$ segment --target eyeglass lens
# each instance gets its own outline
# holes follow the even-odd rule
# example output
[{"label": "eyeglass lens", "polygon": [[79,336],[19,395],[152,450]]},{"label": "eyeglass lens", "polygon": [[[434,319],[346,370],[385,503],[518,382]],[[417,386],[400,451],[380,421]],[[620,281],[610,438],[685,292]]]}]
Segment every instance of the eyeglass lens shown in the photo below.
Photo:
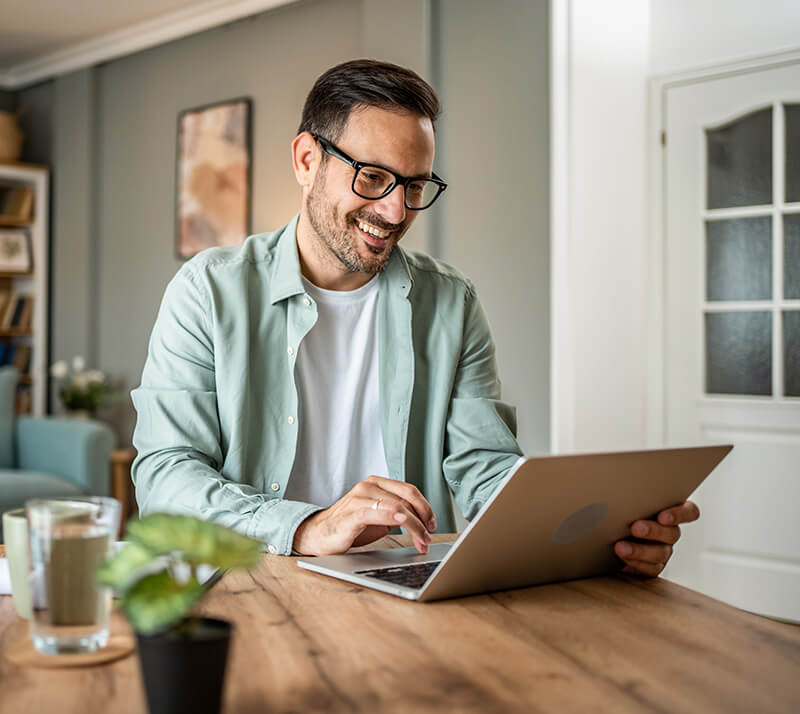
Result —
[{"label": "eyeglass lens", "polygon": [[[395,179],[392,174],[378,167],[368,165],[360,168],[354,179],[354,190],[360,195],[366,198],[379,198],[387,193],[394,187]],[[408,208],[418,209],[427,207],[438,195],[439,187],[435,182],[424,179],[416,179],[407,183],[405,190],[405,202]]]}]

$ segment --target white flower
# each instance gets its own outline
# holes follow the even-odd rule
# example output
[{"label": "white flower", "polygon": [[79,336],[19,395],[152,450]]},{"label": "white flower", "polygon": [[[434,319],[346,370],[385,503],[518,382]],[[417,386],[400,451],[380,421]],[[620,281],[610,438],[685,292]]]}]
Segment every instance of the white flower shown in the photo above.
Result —
[{"label": "white flower", "polygon": [[50,371],[51,376],[57,379],[63,379],[67,376],[68,372],[68,366],[65,360],[60,360],[52,365]]},{"label": "white flower", "polygon": [[86,374],[77,374],[72,378],[72,382],[70,386],[74,388],[84,390],[89,386],[89,380]]},{"label": "white flower", "polygon": [[85,373],[86,380],[90,384],[101,384],[105,383],[106,378],[104,373],[99,370],[90,370]]},{"label": "white flower", "polygon": [[83,371],[85,367],[85,360],[82,356],[78,355],[73,358],[72,363],[72,367],[74,372],[79,373]]}]

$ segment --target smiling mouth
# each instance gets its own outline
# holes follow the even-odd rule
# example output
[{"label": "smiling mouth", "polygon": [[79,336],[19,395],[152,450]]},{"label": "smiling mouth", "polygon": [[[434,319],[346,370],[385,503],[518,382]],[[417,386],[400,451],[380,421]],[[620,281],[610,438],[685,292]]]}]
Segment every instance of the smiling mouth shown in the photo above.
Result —
[{"label": "smiling mouth", "polygon": [[393,231],[382,229],[367,222],[359,219],[355,219],[354,223],[368,249],[373,253],[377,254],[382,252],[391,242],[391,238]]},{"label": "smiling mouth", "polygon": [[380,240],[386,240],[390,235],[392,231],[387,231],[360,220],[356,220],[357,227],[364,233]]}]

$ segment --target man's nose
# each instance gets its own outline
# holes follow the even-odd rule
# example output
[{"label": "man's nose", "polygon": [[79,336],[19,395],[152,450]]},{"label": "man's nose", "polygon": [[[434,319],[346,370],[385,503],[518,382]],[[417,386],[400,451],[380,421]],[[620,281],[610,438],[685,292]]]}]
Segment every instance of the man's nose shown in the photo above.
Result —
[{"label": "man's nose", "polygon": [[388,195],[375,202],[375,206],[379,214],[389,222],[395,224],[399,224],[403,222],[406,216],[406,210],[404,202],[404,193],[405,189],[403,185],[397,184]]}]

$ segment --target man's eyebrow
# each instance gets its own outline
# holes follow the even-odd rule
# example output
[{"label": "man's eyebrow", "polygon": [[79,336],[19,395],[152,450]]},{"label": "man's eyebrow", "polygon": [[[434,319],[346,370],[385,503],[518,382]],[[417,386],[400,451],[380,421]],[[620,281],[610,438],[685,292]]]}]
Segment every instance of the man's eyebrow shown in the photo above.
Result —
[{"label": "man's eyebrow", "polygon": [[407,178],[413,179],[417,178],[422,179],[429,179],[433,177],[433,172],[432,170],[426,173],[405,175],[386,165],[376,161],[360,161],[360,163],[374,166],[391,171]]}]

